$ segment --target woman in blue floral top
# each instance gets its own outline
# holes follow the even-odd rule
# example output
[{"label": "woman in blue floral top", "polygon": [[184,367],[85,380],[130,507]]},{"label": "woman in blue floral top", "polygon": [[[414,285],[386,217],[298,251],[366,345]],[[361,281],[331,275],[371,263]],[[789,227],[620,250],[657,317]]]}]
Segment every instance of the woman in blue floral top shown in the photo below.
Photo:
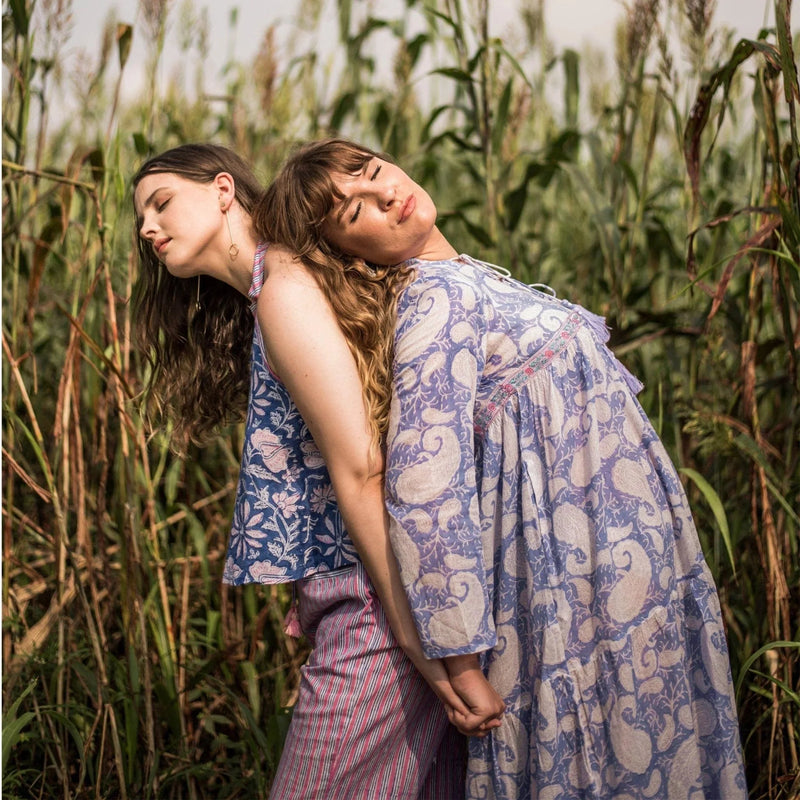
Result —
[{"label": "woman in blue floral top", "polygon": [[728,653],[717,595],[677,472],[635,396],[642,386],[609,351],[604,321],[578,306],[522,284],[470,256],[458,254],[436,227],[436,208],[427,193],[385,157],[348,141],[330,140],[304,146],[286,162],[254,217],[264,235],[298,252],[312,269],[371,265],[377,278],[393,282],[390,373],[374,409],[389,408],[376,426],[385,448],[385,490],[392,544],[426,656],[446,663],[453,686],[469,704],[484,691],[475,673],[481,667],[507,706],[501,726],[470,742],[467,798],[677,798],[741,800],[746,793]]},{"label": "woman in blue floral top", "polygon": [[[248,398],[241,471],[224,580],[233,584],[294,582],[299,600],[299,625],[314,646],[302,673],[299,697],[270,797],[274,800],[318,798],[344,800],[391,797],[406,800],[460,800],[464,794],[465,744],[460,732],[481,737],[500,724],[503,702],[486,682],[480,700],[467,706],[453,687],[441,660],[425,658],[389,544],[383,496],[382,453],[374,445],[369,393],[359,367],[365,361],[354,341],[368,349],[375,340],[372,310],[386,308],[386,285],[366,269],[320,276],[282,247],[268,246],[255,234],[252,215],[263,192],[248,166],[230,150],[212,145],[184,145],[152,158],[141,167],[133,181],[141,269],[133,299],[137,339],[150,364],[145,392],[155,425],[169,419],[175,449],[207,438],[220,423],[239,419]],[[343,327],[329,298],[335,283],[338,308],[358,309],[360,318]]]}]

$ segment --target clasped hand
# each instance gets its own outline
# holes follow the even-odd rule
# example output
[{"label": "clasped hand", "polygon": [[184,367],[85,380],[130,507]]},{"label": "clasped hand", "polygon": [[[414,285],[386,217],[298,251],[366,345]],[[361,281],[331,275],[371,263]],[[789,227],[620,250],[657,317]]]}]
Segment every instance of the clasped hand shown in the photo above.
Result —
[{"label": "clasped hand", "polygon": [[465,736],[484,737],[492,730],[500,726],[505,709],[505,703],[484,676],[476,654],[447,657],[443,659],[425,659],[421,654],[421,648],[407,651],[413,662],[445,707],[449,721]]},{"label": "clasped hand", "polygon": [[469,736],[484,737],[492,730],[500,726],[505,709],[505,704],[502,698],[486,679],[480,667],[477,655],[471,655],[451,657],[444,659],[451,686],[462,702],[461,708],[445,703],[449,721],[462,733]]}]

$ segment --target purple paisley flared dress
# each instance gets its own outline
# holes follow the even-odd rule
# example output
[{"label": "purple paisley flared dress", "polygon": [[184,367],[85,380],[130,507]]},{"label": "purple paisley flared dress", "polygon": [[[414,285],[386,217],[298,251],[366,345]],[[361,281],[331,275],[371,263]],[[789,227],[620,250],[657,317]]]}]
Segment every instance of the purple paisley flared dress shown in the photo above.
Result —
[{"label": "purple paisley flared dress", "polygon": [[635,396],[641,386],[606,347],[607,332],[601,319],[579,307],[502,276],[466,255],[442,262],[409,261],[417,276],[399,297],[391,423],[387,438],[386,486],[392,541],[426,654],[432,658],[480,651],[489,680],[504,698],[508,709],[501,727],[484,739],[471,738],[467,798],[537,798],[541,800],[628,798],[739,800],[746,792],[727,648],[717,595],[676,470]]}]

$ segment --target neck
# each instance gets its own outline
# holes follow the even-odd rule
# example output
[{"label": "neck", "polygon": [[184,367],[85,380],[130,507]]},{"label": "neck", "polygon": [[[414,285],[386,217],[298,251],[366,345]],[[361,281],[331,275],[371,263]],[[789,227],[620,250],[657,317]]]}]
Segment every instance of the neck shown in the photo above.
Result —
[{"label": "neck", "polygon": [[247,297],[251,284],[254,257],[257,244],[254,238],[249,234],[236,244],[239,248],[234,261],[229,261],[219,278]]},{"label": "neck", "polygon": [[458,251],[453,247],[436,226],[434,226],[429,237],[420,253],[418,253],[416,257],[421,260],[432,261],[444,260],[452,258],[458,255]]},{"label": "neck", "polygon": [[[223,229],[223,235],[219,237],[214,251],[213,262],[203,271],[224,282],[242,294],[247,296],[252,280],[253,261],[257,244],[251,219],[237,203],[233,203],[228,210],[229,227]],[[235,257],[230,258],[232,251]]]}]

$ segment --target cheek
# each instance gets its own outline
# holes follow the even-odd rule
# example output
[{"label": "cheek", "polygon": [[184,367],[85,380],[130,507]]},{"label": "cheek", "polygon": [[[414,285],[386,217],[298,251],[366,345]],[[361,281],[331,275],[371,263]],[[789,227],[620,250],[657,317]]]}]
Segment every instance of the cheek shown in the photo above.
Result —
[{"label": "cheek", "polygon": [[321,239],[333,247],[344,251],[343,237],[339,226],[325,222],[321,227],[320,232]]},{"label": "cheek", "polygon": [[361,230],[352,230],[344,231],[340,228],[332,228],[328,230],[323,230],[323,237],[334,249],[346,254],[361,256],[365,242],[368,242],[374,238]]},{"label": "cheek", "polygon": [[431,224],[435,224],[437,213],[436,207],[431,199],[426,192],[425,197],[425,201],[422,205],[422,215],[425,222]]}]

